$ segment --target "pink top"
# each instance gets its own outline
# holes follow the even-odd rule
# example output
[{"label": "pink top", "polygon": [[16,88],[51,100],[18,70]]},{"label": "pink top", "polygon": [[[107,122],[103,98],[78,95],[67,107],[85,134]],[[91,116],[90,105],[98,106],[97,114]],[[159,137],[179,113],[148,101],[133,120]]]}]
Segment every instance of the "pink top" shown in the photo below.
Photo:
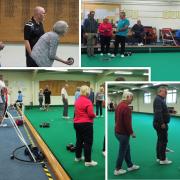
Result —
[{"label": "pink top", "polygon": [[93,123],[93,119],[97,116],[94,113],[93,105],[91,101],[87,98],[89,97],[84,96],[81,96],[76,100],[75,105],[75,112],[74,123],[86,123],[88,122]]},{"label": "pink top", "polygon": [[100,33],[100,35],[107,36],[112,36],[112,27],[111,23],[101,23],[98,28],[98,29]]}]

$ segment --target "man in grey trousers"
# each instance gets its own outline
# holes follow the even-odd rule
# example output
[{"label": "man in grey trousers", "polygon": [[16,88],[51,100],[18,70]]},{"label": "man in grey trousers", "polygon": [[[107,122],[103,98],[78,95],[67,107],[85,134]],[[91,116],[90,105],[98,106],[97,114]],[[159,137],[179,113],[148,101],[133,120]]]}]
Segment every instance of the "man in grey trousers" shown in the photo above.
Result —
[{"label": "man in grey trousers", "polygon": [[69,119],[68,112],[68,96],[67,89],[69,85],[68,84],[64,84],[66,85],[61,89],[61,94],[64,107],[63,112],[63,118],[68,119]]}]

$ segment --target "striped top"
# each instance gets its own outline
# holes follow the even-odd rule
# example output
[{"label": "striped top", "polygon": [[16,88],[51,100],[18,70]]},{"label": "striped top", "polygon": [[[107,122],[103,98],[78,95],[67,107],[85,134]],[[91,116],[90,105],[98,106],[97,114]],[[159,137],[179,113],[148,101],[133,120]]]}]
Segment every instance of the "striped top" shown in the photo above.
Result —
[{"label": "striped top", "polygon": [[36,63],[39,67],[51,67],[53,65],[56,54],[57,49],[59,41],[59,37],[57,33],[53,32],[48,32],[41,36],[41,37],[35,45],[32,50],[31,56]]}]

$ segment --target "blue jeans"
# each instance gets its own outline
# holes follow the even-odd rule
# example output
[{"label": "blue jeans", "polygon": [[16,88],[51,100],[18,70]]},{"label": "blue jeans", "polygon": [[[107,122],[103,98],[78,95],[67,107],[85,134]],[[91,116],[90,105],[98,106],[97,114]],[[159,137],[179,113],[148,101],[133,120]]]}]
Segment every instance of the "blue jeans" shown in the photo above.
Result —
[{"label": "blue jeans", "polygon": [[124,158],[126,162],[128,167],[132,167],[133,165],[132,161],[131,160],[130,149],[130,145],[129,143],[130,137],[126,135],[121,135],[116,133],[115,135],[117,139],[119,142],[119,150],[118,157],[116,163],[116,169],[118,170],[122,168],[122,165],[124,160]]}]

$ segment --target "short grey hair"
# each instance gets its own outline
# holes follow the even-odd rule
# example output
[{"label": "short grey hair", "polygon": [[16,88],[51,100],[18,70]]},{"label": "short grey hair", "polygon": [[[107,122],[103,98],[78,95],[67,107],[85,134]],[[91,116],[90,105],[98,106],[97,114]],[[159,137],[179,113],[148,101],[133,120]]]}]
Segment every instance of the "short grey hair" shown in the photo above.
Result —
[{"label": "short grey hair", "polygon": [[165,86],[161,86],[157,89],[157,93],[160,93],[162,89],[166,90],[169,89]]},{"label": "short grey hair", "polygon": [[63,21],[57,21],[53,26],[53,31],[57,33],[58,35],[62,35],[67,32],[69,26],[68,26],[67,22]]},{"label": "short grey hair", "polygon": [[133,93],[132,93],[128,91],[124,91],[122,96],[122,100],[127,100],[128,97],[133,97]]},{"label": "short grey hair", "polygon": [[4,82],[5,81],[0,80],[0,92],[3,88],[7,87],[6,86]]}]

